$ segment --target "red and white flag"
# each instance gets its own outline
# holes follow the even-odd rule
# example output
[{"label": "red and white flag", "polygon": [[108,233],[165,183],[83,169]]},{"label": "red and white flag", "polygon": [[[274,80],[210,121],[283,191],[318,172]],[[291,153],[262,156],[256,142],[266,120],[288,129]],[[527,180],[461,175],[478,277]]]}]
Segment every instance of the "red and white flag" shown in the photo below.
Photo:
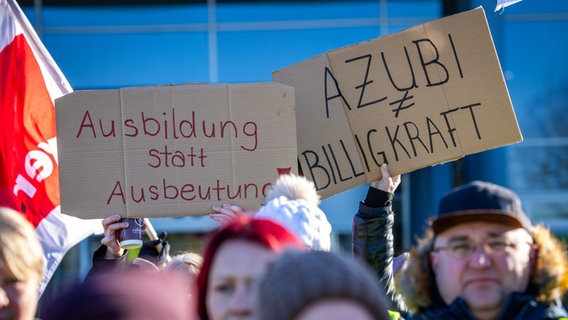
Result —
[{"label": "red and white flag", "polygon": [[59,174],[57,162],[57,153],[54,99],[73,91],[66,79],[44,46],[15,0],[0,0],[0,191],[0,206],[7,206],[24,213],[27,218],[35,227],[43,247],[47,264],[46,273],[40,288],[41,294],[67,251],[76,244],[94,233],[102,232],[100,220],[83,220],[60,213]]}]

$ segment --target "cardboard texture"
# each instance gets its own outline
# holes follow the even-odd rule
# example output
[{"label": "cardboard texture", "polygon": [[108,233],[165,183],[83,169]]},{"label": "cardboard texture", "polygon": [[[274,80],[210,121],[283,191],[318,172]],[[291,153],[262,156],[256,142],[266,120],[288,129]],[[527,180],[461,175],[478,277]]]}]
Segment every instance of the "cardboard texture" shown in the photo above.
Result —
[{"label": "cardboard texture", "polygon": [[387,162],[392,175],[401,174],[425,167],[458,159],[467,155],[521,141],[521,135],[482,7],[476,9],[423,24],[398,33],[338,49],[274,72],[273,80],[295,87],[299,163],[303,174],[314,182],[323,199],[361,184],[380,179],[380,164]]},{"label": "cardboard texture", "polygon": [[282,172],[297,172],[297,148],[294,106],[294,88],[273,82],[242,84],[196,84],[126,88],[114,90],[77,91],[56,100],[56,113],[61,192],[61,209],[63,213],[83,218],[103,218],[115,213],[127,217],[164,217],[207,214],[211,212],[211,206],[228,202],[237,204],[248,210],[257,210],[264,199],[265,190]]}]

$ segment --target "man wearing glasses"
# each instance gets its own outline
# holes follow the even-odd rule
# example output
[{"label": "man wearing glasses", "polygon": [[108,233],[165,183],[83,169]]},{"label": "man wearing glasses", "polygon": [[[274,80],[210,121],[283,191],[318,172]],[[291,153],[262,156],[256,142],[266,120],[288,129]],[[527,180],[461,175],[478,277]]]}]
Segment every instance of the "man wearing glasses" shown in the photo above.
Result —
[{"label": "man wearing glasses", "polygon": [[[519,197],[511,190],[488,182],[474,181],[457,188],[440,201],[438,215],[430,221],[426,233],[410,251],[405,266],[397,273],[394,295],[392,285],[383,278],[383,284],[394,301],[401,294],[405,305],[398,305],[401,311],[410,310],[405,316],[409,319],[565,319],[568,315],[561,302],[568,288],[568,260],[563,244],[550,233],[549,229],[539,225],[533,225],[523,211]],[[379,248],[377,230],[381,230],[384,240],[392,236],[392,221],[390,231],[388,225],[390,210],[383,210],[383,217],[369,215],[378,208],[366,208],[373,202],[368,197],[361,204],[354,221],[353,238],[355,253],[363,256],[380,275],[389,275],[389,270],[379,264],[378,260],[392,261],[392,250]],[[385,169],[382,178],[392,194],[401,177],[390,177]]]},{"label": "man wearing glasses", "polygon": [[441,200],[437,217],[432,220],[426,234],[411,251],[405,269],[401,272],[397,288],[401,292],[408,307],[415,312],[414,317],[421,319],[560,319],[568,316],[560,301],[568,287],[568,261],[562,244],[544,226],[533,226],[523,211],[519,197],[510,190],[488,182],[474,181],[456,189]]}]

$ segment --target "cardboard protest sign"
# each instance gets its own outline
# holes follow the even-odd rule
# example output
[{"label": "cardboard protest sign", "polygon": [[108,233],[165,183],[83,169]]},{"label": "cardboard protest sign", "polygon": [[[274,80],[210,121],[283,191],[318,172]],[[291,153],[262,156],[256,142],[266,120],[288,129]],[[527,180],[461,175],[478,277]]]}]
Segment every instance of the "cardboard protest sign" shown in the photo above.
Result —
[{"label": "cardboard protest sign", "polygon": [[328,197],[357,185],[380,179],[380,164],[388,162],[391,174],[406,173],[420,168],[461,158],[467,155],[517,142],[522,139],[489,30],[483,9],[479,8],[411,28],[398,33],[338,49],[274,72],[273,80],[295,87],[299,162],[304,175],[313,181],[322,197]]},{"label": "cardboard protest sign", "polygon": [[252,83],[248,84],[196,84],[126,88],[114,90],[77,91],[56,100],[56,113],[61,191],[61,208],[64,213],[84,218],[99,218],[114,214],[130,217],[161,217],[205,214],[211,212],[211,206],[228,202],[240,205],[247,210],[256,210],[262,202],[267,189],[280,173],[297,171],[297,148],[293,88],[277,83]]}]

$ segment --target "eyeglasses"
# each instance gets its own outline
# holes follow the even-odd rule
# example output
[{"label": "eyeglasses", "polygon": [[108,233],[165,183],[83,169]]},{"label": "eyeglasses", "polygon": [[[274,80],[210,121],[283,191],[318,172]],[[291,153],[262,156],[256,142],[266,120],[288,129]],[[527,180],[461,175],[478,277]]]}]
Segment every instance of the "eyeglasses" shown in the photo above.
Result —
[{"label": "eyeglasses", "polygon": [[[478,246],[472,241],[460,241],[462,240],[450,242],[447,246],[438,247],[431,250],[435,252],[441,251],[445,251],[454,257],[458,259],[462,259],[470,256],[477,251]],[[484,241],[482,245],[484,252],[489,255],[498,255],[502,254],[506,252],[508,248],[516,248],[520,243],[509,242],[504,239],[497,238],[495,239],[491,238]],[[520,242],[525,243],[532,245],[532,243],[528,242]]]}]

